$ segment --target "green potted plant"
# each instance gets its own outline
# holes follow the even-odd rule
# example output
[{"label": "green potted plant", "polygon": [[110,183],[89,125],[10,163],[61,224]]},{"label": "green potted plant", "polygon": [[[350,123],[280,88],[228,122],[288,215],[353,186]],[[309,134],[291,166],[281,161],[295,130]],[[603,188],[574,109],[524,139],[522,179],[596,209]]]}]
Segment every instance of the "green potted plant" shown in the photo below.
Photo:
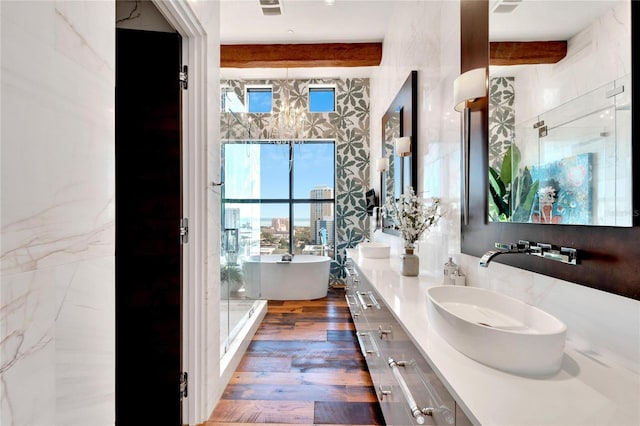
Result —
[{"label": "green potted plant", "polygon": [[227,264],[225,265],[221,265],[220,274],[221,286],[229,285],[228,290],[231,293],[237,292],[241,289],[244,282],[243,274],[240,265],[236,264]]},{"label": "green potted plant", "polygon": [[511,145],[506,152],[499,171],[493,167],[489,167],[489,215],[492,221],[529,222],[533,205],[539,184],[538,180],[534,181],[529,168],[525,166],[520,173],[518,173],[521,155],[517,146]]}]

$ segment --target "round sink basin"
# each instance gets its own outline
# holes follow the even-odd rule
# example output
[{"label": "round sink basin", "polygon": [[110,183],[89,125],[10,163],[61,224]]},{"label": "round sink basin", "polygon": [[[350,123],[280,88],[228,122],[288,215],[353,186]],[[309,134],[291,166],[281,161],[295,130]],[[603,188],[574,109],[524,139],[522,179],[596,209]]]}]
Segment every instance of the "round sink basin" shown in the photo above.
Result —
[{"label": "round sink basin", "polygon": [[504,371],[526,375],[547,375],[555,373],[561,368],[567,327],[563,322],[544,311],[514,298],[492,291],[475,287],[451,286],[438,286],[427,289],[428,310],[430,322],[439,334],[452,346],[460,352],[479,362]]},{"label": "round sink basin", "polygon": [[358,245],[359,252],[362,257],[369,258],[388,258],[390,254],[390,247],[388,244],[376,242],[363,242]]}]

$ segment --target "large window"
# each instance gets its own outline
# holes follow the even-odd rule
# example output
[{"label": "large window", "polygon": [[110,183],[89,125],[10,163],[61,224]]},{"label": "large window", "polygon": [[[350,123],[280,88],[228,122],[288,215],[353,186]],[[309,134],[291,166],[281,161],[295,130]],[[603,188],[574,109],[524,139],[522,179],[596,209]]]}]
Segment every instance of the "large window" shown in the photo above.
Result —
[{"label": "large window", "polygon": [[300,254],[324,254],[333,256],[335,235],[334,216],[335,147],[333,141],[307,141],[302,144],[251,141],[247,142],[228,142],[223,145],[223,203],[234,208],[234,215],[238,216],[238,226],[255,228],[259,222],[260,247],[247,248],[246,255],[291,253]]}]

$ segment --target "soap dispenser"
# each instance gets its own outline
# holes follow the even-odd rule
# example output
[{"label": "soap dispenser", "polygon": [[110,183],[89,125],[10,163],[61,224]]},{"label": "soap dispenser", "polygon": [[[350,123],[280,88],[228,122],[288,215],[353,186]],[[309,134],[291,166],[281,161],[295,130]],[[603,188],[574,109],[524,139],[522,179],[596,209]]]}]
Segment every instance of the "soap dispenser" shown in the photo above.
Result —
[{"label": "soap dispenser", "polygon": [[458,270],[460,269],[457,269],[451,273],[450,278],[451,284],[457,286],[465,286],[466,284],[466,279],[464,275]]},{"label": "soap dispenser", "polygon": [[443,284],[446,285],[453,285],[454,283],[452,275],[455,271],[458,271],[458,265],[453,261],[452,257],[449,257],[448,261],[444,264],[444,273]]}]

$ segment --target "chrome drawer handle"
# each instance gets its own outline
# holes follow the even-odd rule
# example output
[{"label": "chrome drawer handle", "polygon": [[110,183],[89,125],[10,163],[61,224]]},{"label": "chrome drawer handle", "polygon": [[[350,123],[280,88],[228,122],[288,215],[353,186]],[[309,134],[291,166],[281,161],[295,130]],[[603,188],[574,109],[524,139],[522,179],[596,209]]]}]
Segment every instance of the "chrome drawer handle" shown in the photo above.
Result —
[{"label": "chrome drawer handle", "polygon": [[381,307],[379,303],[374,296],[372,291],[369,291],[367,292],[370,298],[374,305],[377,309],[381,309]]},{"label": "chrome drawer handle", "polygon": [[364,293],[360,292],[356,292],[356,294],[360,302],[362,309],[365,310],[372,306],[372,305],[367,304],[364,299],[363,296]]},{"label": "chrome drawer handle", "polygon": [[384,390],[383,386],[381,384],[379,387],[379,397],[380,401],[383,401],[385,396],[391,395],[392,394],[392,390]]},{"label": "chrome drawer handle", "polygon": [[[350,309],[352,307],[354,303],[353,304],[350,300],[350,298],[353,298],[353,295],[349,294],[345,294],[345,298],[347,303],[347,305]],[[354,301],[355,303],[355,300]]]},{"label": "chrome drawer handle", "polygon": [[359,306],[356,299],[354,295],[350,294],[345,294],[345,297],[347,305],[349,309],[354,320],[355,320],[360,316],[360,312],[355,312],[355,310],[359,308]]},{"label": "chrome drawer handle", "polygon": [[356,332],[356,335],[363,357],[367,358],[366,357],[366,353],[364,348],[364,344],[362,340],[359,332]]},{"label": "chrome drawer handle", "polygon": [[411,367],[422,383],[428,395],[430,403],[434,407],[430,409],[433,415],[438,417],[438,424],[442,424],[451,425],[455,424],[455,416],[449,407],[447,407],[434,387],[429,379],[413,359],[406,361],[398,361],[396,362],[398,366],[407,368]]},{"label": "chrome drawer handle", "polygon": [[[356,292],[357,295],[364,310],[365,309],[373,307],[377,309],[381,309],[380,305],[375,298],[372,291],[368,291],[366,292]],[[368,296],[371,301],[371,303],[366,303],[363,296]]]},{"label": "chrome drawer handle", "polygon": [[[365,358],[369,355],[374,354],[379,357],[380,355],[377,347],[375,344],[375,342],[371,337],[370,333],[364,332],[356,332],[356,336],[359,344],[361,348],[362,353]],[[374,349],[375,350],[367,350],[365,346],[364,341],[360,338],[365,336],[368,337],[370,342]]]},{"label": "chrome drawer handle", "polygon": [[382,339],[386,335],[392,335],[393,333],[392,327],[390,324],[388,329],[383,329],[381,324],[380,326],[379,324],[378,330],[379,338]]},{"label": "chrome drawer handle", "polygon": [[433,408],[428,407],[420,409],[412,395],[410,390],[400,372],[398,366],[400,365],[404,366],[406,362],[402,361],[397,362],[392,358],[388,358],[388,364],[391,369],[394,376],[399,385],[405,399],[413,416],[418,424],[424,424],[425,420],[424,416],[433,416]]}]

